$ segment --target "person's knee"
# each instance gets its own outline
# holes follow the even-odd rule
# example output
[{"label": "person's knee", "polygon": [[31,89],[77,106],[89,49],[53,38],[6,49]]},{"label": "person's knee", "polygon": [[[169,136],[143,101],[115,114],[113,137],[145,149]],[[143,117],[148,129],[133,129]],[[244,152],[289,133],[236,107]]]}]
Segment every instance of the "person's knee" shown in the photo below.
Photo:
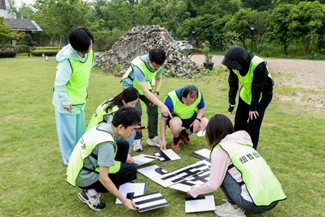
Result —
[{"label": "person's knee", "polygon": [[127,151],[129,148],[129,144],[127,140],[123,139],[122,139],[120,140],[119,140],[116,142],[119,149],[124,150],[126,149]]}]

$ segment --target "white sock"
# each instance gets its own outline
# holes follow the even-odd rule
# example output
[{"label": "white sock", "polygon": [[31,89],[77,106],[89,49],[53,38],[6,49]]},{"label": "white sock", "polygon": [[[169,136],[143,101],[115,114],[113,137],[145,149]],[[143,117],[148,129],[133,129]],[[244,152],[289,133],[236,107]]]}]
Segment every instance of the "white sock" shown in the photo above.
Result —
[{"label": "white sock", "polygon": [[97,194],[97,191],[94,189],[87,189],[87,194],[88,192],[89,196],[92,196]]}]

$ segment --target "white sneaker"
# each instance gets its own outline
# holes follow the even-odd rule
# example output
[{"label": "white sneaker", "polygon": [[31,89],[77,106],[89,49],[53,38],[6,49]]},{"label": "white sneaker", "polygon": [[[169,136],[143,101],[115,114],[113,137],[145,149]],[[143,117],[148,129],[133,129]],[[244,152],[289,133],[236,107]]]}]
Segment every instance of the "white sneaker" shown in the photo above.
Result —
[{"label": "white sneaker", "polygon": [[214,212],[216,212],[214,213],[221,217],[246,217],[245,212],[246,211],[240,208],[236,209],[232,208],[234,207],[229,203],[228,202],[216,207],[216,208]]},{"label": "white sneaker", "polygon": [[133,150],[137,152],[142,152],[143,150],[141,143],[142,143],[142,139],[135,139],[133,145]]},{"label": "white sneaker", "polygon": [[92,196],[89,195],[86,189],[83,189],[82,191],[77,194],[77,196],[81,201],[89,206],[89,208],[93,210],[94,211],[99,211],[105,208],[105,204],[100,202],[100,198],[101,194],[99,193],[96,194]]},{"label": "white sneaker", "polygon": [[161,139],[157,136],[156,136],[152,139],[148,139],[147,142],[148,146],[159,147],[160,149]]}]

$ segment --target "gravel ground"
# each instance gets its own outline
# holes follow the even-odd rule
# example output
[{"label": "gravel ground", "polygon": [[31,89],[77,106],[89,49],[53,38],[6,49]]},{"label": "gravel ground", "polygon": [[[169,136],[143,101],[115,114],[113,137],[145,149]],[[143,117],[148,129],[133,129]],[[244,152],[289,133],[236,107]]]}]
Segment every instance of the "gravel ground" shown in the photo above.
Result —
[{"label": "gravel ground", "polygon": [[[321,109],[325,109],[325,61],[306,60],[284,59],[277,59],[265,58],[268,64],[269,71],[278,74],[274,78],[276,85],[290,87],[295,88],[292,94],[288,94],[274,97],[279,98],[282,100],[296,101],[298,103],[311,108],[316,107]],[[205,57],[202,55],[193,55],[191,58],[195,63],[200,64],[204,63]],[[214,56],[213,59],[215,66],[222,66],[221,62],[224,56]]]}]

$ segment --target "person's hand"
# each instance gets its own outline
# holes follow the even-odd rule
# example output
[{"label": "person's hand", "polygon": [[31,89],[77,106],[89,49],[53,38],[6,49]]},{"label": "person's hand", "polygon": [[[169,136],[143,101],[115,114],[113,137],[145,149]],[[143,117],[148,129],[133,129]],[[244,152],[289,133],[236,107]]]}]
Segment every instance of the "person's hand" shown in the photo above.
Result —
[{"label": "person's hand", "polygon": [[71,105],[67,105],[63,106],[64,109],[71,113],[72,109],[72,105],[70,104]]},{"label": "person's hand", "polygon": [[257,118],[259,115],[257,111],[249,111],[249,119],[254,120],[252,119],[257,119]]},{"label": "person's hand", "polygon": [[193,126],[193,132],[191,133],[197,133],[199,131],[200,125],[200,121],[196,119],[194,121],[190,126],[190,127]]},{"label": "person's hand", "polygon": [[163,117],[167,117],[168,119],[168,115],[171,119],[172,117],[172,116],[168,108],[164,103],[161,108],[161,115],[162,113]]},{"label": "person's hand", "polygon": [[235,105],[229,105],[228,112],[228,116],[235,114],[234,113],[234,111]]},{"label": "person's hand", "polygon": [[123,204],[125,209],[130,210],[134,210],[132,211],[138,210],[136,208],[137,206],[132,200],[128,199],[126,199]]},{"label": "person's hand", "polygon": [[135,162],[133,158],[132,158],[130,154],[128,154],[126,162],[129,163],[134,163]]},{"label": "person's hand", "polygon": [[161,150],[166,150],[166,148],[167,142],[166,144],[165,140],[161,140],[160,149]]}]

